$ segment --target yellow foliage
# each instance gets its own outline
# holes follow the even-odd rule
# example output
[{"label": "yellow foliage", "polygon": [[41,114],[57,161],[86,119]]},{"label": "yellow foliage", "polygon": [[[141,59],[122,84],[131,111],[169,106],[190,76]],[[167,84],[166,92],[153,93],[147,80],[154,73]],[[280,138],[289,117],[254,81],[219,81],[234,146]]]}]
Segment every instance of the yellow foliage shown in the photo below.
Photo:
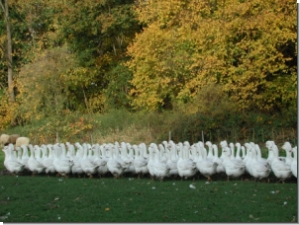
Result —
[{"label": "yellow foliage", "polygon": [[213,2],[196,0],[184,1],[176,0],[170,1],[164,0],[160,1],[153,0],[149,1],[140,1],[136,8],[140,19],[148,25],[143,32],[137,35],[132,45],[128,47],[128,54],[131,58],[127,65],[133,73],[131,96],[133,107],[154,110],[160,108],[169,96],[172,101],[185,102],[193,99],[202,88],[208,85],[217,83],[222,84],[222,89],[240,103],[240,109],[255,108],[268,111],[280,106],[289,105],[296,100],[296,38],[296,4],[291,0],[270,0],[220,1]]}]

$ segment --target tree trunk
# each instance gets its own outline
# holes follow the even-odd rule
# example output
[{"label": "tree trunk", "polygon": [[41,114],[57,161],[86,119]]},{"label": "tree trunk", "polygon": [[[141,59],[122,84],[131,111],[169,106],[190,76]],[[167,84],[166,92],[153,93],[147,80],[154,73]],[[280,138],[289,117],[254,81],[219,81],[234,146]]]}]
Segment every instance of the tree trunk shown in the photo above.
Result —
[{"label": "tree trunk", "polygon": [[[12,44],[11,33],[9,16],[8,1],[9,0],[4,0],[4,5],[2,1],[0,1],[0,5],[4,13],[4,18],[6,23],[7,41],[7,47],[6,58],[8,70],[8,89],[9,99],[11,104],[15,102],[15,98],[13,80],[13,75],[12,56]],[[12,116],[11,124],[13,125],[15,124],[15,120]]]}]

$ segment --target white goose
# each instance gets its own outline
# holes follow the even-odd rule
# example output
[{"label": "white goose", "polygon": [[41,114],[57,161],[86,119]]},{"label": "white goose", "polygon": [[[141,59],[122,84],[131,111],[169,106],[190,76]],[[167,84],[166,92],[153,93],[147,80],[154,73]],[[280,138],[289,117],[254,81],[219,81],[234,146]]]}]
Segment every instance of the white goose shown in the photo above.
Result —
[{"label": "white goose", "polygon": [[91,178],[93,177],[93,174],[95,174],[98,167],[98,165],[97,165],[93,162],[93,158],[89,157],[88,156],[88,151],[92,151],[91,149],[87,149],[90,147],[87,145],[82,145],[83,149],[83,156],[80,160],[80,165],[84,173]]},{"label": "white goose", "polygon": [[214,152],[214,157],[213,161],[218,164],[216,170],[217,173],[225,173],[225,169],[223,165],[223,159],[219,158],[218,153],[218,148],[216,144],[214,144],[212,145]]},{"label": "white goose", "polygon": [[194,176],[198,170],[197,169],[196,164],[189,156],[189,144],[184,144],[180,150],[179,151],[179,158],[177,162],[177,167],[179,176],[182,178],[186,179]]},{"label": "white goose", "polygon": [[94,153],[94,163],[98,166],[97,168],[97,172],[100,177],[104,175],[108,172],[107,164],[108,158],[107,160],[106,154],[103,156],[101,156],[100,152],[101,148],[99,144],[96,144],[92,145],[92,150]]},{"label": "white goose", "polygon": [[279,181],[282,181],[283,184],[285,182],[283,181],[291,176],[291,169],[290,165],[287,164],[283,161],[279,160],[279,152],[278,148],[276,144],[275,144],[273,145],[272,145],[271,149],[268,150],[271,151],[272,151],[274,156],[271,164],[271,168],[274,174],[278,179],[279,177]]},{"label": "white goose", "polygon": [[208,147],[207,159],[209,159],[213,160],[214,158],[213,150],[212,143],[209,141],[208,141],[205,143]]},{"label": "white goose", "polygon": [[231,156],[231,149],[228,147],[224,147],[223,149],[224,157],[223,164],[225,168],[225,172],[227,175],[228,182],[230,177],[234,177],[236,178],[242,176],[245,172],[246,167],[244,162],[242,160],[232,159]]},{"label": "white goose", "polygon": [[[73,175],[77,175],[79,178],[84,173],[81,167],[80,160],[82,159],[83,155],[83,149],[81,145],[78,142],[73,145],[67,143],[68,153],[69,151],[69,156],[71,160],[73,163],[72,168],[71,166],[71,171]],[[75,145],[77,149],[77,151],[75,151],[75,150]]]},{"label": "white goose", "polygon": [[298,160],[297,155],[297,147],[296,145],[293,149],[292,147],[293,156],[293,160],[291,164],[291,170],[293,175],[297,178],[297,173],[298,169],[297,164],[297,158]]},{"label": "white goose", "polygon": [[14,147],[13,144],[10,144],[6,146],[5,145],[2,151],[6,154],[5,155],[4,165],[7,170],[14,175],[18,174],[19,172],[23,171],[24,167],[24,165],[19,162],[18,161],[16,157],[14,156],[13,151]]},{"label": "white goose", "polygon": [[122,142],[121,145],[120,152],[120,156],[123,161],[128,165],[126,170],[123,172],[128,173],[135,174],[135,168],[133,162],[134,164],[134,158],[132,146],[128,143]]},{"label": "white goose", "polygon": [[46,145],[43,145],[41,146],[42,150],[42,158],[41,162],[45,168],[45,173],[49,174],[50,173],[55,173],[56,171],[54,166],[53,163],[54,158],[53,155],[52,151],[49,151],[49,153]]},{"label": "white goose", "polygon": [[[211,176],[215,174],[218,164],[211,159],[208,159],[207,156],[207,150],[203,147],[199,146],[198,149],[198,154],[199,152],[198,159],[198,160],[196,164],[197,168],[201,174],[207,178],[207,181],[212,181]],[[196,148],[196,146],[192,146],[192,148]]]},{"label": "white goose", "polygon": [[223,159],[224,157],[224,151],[223,150],[227,147],[229,147],[227,142],[228,141],[224,140],[220,142],[221,152],[221,154],[220,158]]},{"label": "white goose", "polygon": [[[274,152],[271,150],[272,148],[275,144],[275,143],[276,142],[272,141],[268,140],[270,141],[266,141],[266,146],[268,150],[268,156],[267,161],[268,159],[269,164],[271,164],[273,159],[274,159]],[[283,157],[278,155],[278,159],[281,161],[285,162],[285,157]]]},{"label": "white goose", "polygon": [[154,167],[153,171],[154,177],[158,178],[161,181],[166,177],[169,175],[169,169],[165,161],[166,160],[163,154],[164,154],[163,149],[159,150],[156,148],[154,148],[153,155],[154,153],[154,158],[153,167]]},{"label": "white goose", "polygon": [[[246,153],[244,158],[242,159],[245,164],[246,165],[248,160],[250,159],[250,156],[248,154],[249,151],[253,148],[251,144],[249,143],[245,143],[244,145],[245,151]],[[249,172],[247,168],[246,166],[246,168],[246,172],[249,173]]]},{"label": "white goose", "polygon": [[268,163],[270,165],[268,160],[267,159],[262,157],[261,149],[260,148],[258,144],[254,144],[253,147],[254,151],[255,149],[256,158],[257,160],[264,163]]},{"label": "white goose", "polygon": [[118,154],[118,147],[111,144],[112,145],[107,145],[108,149],[109,147],[109,157],[110,155],[108,162],[107,160],[107,165],[108,169],[112,175],[116,178],[119,178],[124,172],[127,168],[127,165],[124,164],[124,161],[120,160],[120,158]]},{"label": "white goose", "polygon": [[155,175],[154,169],[155,165],[155,160],[154,156],[155,154],[154,152],[157,147],[155,143],[151,143],[149,146],[148,151],[149,149],[149,157],[148,161],[147,166],[151,179],[153,180]]},{"label": "white goose", "polygon": [[231,152],[231,159],[237,158],[235,156],[235,150],[234,145],[235,147],[234,143],[230,142],[232,143],[229,143],[229,145]]},{"label": "white goose", "polygon": [[68,177],[68,175],[71,171],[71,169],[74,163],[73,162],[71,159],[67,159],[65,155],[61,154],[63,153],[61,148],[60,148],[59,144],[56,144],[52,146],[53,156],[54,157],[53,164],[57,173],[64,177]]},{"label": "white goose", "polygon": [[36,145],[34,145],[34,155],[36,160],[43,165],[43,161],[41,153],[42,153],[40,146]]},{"label": "white goose", "polygon": [[31,172],[32,172],[32,176],[33,176],[37,173],[39,173],[43,172],[45,167],[35,158],[35,151],[33,146],[29,144],[30,153],[31,153],[29,158],[28,161],[28,167]]},{"label": "white goose", "polygon": [[235,145],[237,149],[235,157],[236,159],[240,160],[244,159],[240,156],[241,150],[241,145],[238,141]]},{"label": "white goose", "polygon": [[24,165],[26,170],[29,170],[28,163],[29,158],[27,145],[21,145],[22,150],[22,154],[21,163],[22,164]]},{"label": "white goose", "polygon": [[259,161],[256,156],[256,152],[254,148],[250,148],[248,152],[249,159],[247,161],[246,166],[247,170],[251,176],[255,178],[255,182],[257,178],[258,179],[260,180],[268,177],[271,171],[271,168],[268,162],[266,161]]},{"label": "white goose", "polygon": [[16,157],[17,161],[22,164],[22,149],[20,147],[16,147],[15,151],[17,156]]},{"label": "white goose", "polygon": [[285,161],[286,164],[291,165],[293,160],[292,157],[292,147],[290,143],[291,142],[285,142],[282,147],[282,149],[284,149],[286,154]]},{"label": "white goose", "polygon": [[167,164],[169,168],[169,175],[174,177],[178,176],[178,171],[177,164],[178,160],[176,146],[172,141],[171,143],[169,143],[167,147],[169,150],[168,155],[168,159]]},{"label": "white goose", "polygon": [[166,164],[168,160],[167,151],[165,150],[167,150],[164,146],[163,144],[159,144],[158,146],[158,150],[160,155],[160,161]]},{"label": "white goose", "polygon": [[147,165],[148,163],[148,159],[143,156],[142,152],[142,148],[141,148],[137,145],[133,144],[132,147],[135,153],[135,156],[133,164],[135,168],[135,172],[138,176],[138,178],[139,178],[145,174],[149,173]]}]

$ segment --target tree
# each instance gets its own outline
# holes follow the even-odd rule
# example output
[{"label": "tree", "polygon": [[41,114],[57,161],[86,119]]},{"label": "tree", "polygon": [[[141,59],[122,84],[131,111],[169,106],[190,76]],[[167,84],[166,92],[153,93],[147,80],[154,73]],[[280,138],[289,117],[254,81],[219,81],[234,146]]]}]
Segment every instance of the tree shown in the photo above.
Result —
[{"label": "tree", "polygon": [[[7,69],[8,91],[9,95],[9,99],[11,103],[15,102],[15,96],[13,82],[13,72],[12,51],[12,47],[11,28],[10,19],[9,15],[9,11],[8,0],[1,0],[0,3],[1,8],[3,12],[3,16],[6,23],[6,37],[7,35],[6,42],[6,52],[5,57],[6,55]],[[12,124],[14,123],[12,119]]]},{"label": "tree", "polygon": [[30,121],[34,119],[38,119],[50,117],[54,117],[58,118],[64,115],[66,110],[68,111],[72,107],[72,103],[69,97],[68,83],[64,82],[62,75],[71,68],[74,67],[75,61],[73,55],[69,54],[65,47],[59,47],[37,54],[33,62],[22,67],[19,74],[18,85],[20,94],[17,96],[17,100],[20,104],[18,110],[19,116],[26,121]]},{"label": "tree", "polygon": [[259,110],[267,112],[279,111],[283,108],[296,108],[297,65],[296,38],[296,5],[292,0],[276,1],[249,0],[238,1],[234,0],[224,1],[200,1],[196,0],[184,1],[177,0],[167,1],[139,1],[137,8],[140,20],[144,22],[146,26],[142,33],[137,35],[132,45],[128,49],[128,53],[131,58],[127,65],[133,73],[131,96],[133,106],[140,109],[155,110],[163,107],[166,102],[176,103],[187,102],[194,98],[203,87],[215,83],[221,84],[222,90],[233,99],[239,102],[239,110]]},{"label": "tree", "polygon": [[[103,111],[106,99],[111,103],[105,105],[120,107],[128,104],[124,104],[118,98],[127,94],[126,89],[117,86],[122,83],[127,86],[128,81],[131,77],[127,72],[122,69],[122,63],[127,60],[126,52],[128,44],[132,41],[136,33],[140,31],[141,27],[133,9],[134,0],[118,0],[106,1],[100,0],[94,1],[90,0],[86,1],[67,0],[67,7],[61,17],[64,35],[72,51],[76,54],[79,61],[79,67],[84,68],[85,71],[91,71],[88,76],[93,78],[85,90],[86,97],[91,107],[94,111]],[[115,71],[124,71],[124,75],[116,76]],[[78,88],[79,93],[82,93],[81,88]]]}]

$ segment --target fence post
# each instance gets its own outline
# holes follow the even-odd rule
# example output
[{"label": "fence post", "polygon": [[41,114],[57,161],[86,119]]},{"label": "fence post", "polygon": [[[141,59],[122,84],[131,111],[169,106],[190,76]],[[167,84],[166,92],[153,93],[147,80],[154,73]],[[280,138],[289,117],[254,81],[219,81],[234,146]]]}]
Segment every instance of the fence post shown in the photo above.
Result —
[{"label": "fence post", "polygon": [[59,143],[59,134],[60,133],[56,132],[56,143]]}]

